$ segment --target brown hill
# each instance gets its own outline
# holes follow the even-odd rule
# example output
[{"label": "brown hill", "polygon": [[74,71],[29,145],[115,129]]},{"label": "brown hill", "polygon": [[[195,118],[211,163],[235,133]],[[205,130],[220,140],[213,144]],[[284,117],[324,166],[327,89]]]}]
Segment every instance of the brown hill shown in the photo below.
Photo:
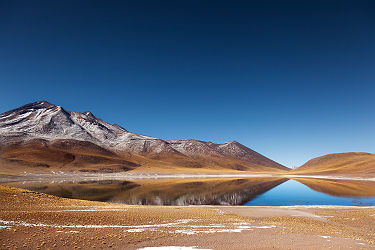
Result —
[{"label": "brown hill", "polygon": [[302,174],[325,175],[350,176],[369,177],[375,177],[375,154],[355,152],[348,153],[343,153],[331,154],[320,157],[315,158],[307,162],[300,167],[290,172],[292,174]]}]

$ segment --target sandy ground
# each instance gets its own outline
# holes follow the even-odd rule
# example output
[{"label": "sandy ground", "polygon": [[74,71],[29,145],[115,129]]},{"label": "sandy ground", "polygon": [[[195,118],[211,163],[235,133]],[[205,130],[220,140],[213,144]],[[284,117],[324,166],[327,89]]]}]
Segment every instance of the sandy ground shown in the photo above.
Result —
[{"label": "sandy ground", "polygon": [[35,249],[109,248],[122,249],[137,249],[147,247],[174,246],[183,246],[210,249],[304,249],[366,249],[375,248],[375,208],[328,206],[259,207],[170,207],[148,206],[133,206],[67,199],[15,188],[0,186],[0,249],[14,248]]}]

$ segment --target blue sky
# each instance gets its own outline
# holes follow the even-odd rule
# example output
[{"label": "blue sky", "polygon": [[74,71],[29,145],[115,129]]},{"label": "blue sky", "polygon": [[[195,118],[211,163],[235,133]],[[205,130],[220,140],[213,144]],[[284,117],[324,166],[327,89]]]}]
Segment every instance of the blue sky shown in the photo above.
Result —
[{"label": "blue sky", "polygon": [[0,112],[39,100],[47,100],[73,111],[91,111],[97,116],[111,123],[118,123],[128,130],[164,139],[196,139],[220,142],[235,140],[287,166],[297,166],[312,158],[329,153],[355,151],[375,153],[375,5],[373,1],[267,1],[29,1],[0,1]]}]

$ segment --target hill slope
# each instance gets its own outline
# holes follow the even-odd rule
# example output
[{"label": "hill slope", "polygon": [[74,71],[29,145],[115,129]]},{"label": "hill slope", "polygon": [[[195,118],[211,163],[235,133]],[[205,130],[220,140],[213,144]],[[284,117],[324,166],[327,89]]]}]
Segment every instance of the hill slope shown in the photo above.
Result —
[{"label": "hill slope", "polygon": [[375,154],[365,153],[360,153],[352,152],[350,153],[343,153],[331,154],[320,157],[315,158],[307,162],[303,165],[295,170],[291,171],[291,174],[303,174],[326,175],[353,176],[375,177]]},{"label": "hill slope", "polygon": [[68,111],[60,106],[54,105],[46,101],[33,102],[16,109],[0,114],[0,168],[9,170],[25,168],[35,170],[51,171],[52,169],[108,172],[126,171],[163,172],[231,172],[235,171],[264,172],[284,171],[289,169],[246,147],[235,141],[224,143],[216,143],[194,140],[163,140],[130,132],[118,125],[105,122],[88,111],[82,113]]}]

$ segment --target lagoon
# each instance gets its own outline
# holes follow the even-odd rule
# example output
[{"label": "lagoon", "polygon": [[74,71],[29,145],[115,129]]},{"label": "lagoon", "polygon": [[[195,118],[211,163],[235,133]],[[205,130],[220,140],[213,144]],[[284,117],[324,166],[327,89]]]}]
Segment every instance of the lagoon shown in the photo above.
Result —
[{"label": "lagoon", "polygon": [[23,188],[39,192],[55,195],[60,197],[136,205],[170,205],[179,206],[202,205],[260,206],[282,206],[305,205],[336,205],[359,206],[375,206],[375,181],[341,180],[302,178],[259,177],[261,178],[236,178],[162,179],[110,180],[71,181],[67,180],[61,181],[48,180],[40,181],[21,181],[2,183],[4,185]]}]

